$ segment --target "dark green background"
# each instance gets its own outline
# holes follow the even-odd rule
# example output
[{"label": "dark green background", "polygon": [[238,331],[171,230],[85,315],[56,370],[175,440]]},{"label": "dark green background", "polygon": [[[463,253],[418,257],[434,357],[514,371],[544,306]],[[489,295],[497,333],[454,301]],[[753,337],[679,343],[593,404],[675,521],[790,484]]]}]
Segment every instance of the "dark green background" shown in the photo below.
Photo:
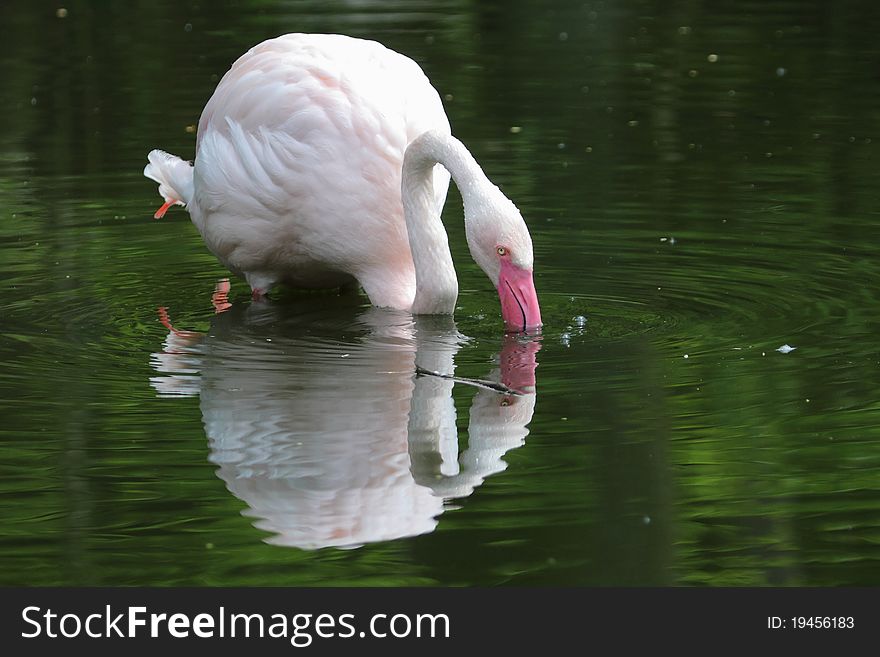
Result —
[{"label": "dark green background", "polygon": [[[877,147],[880,92],[880,5],[874,2],[607,1],[603,2],[258,2],[42,2],[6,0],[0,6],[0,502],[0,584],[293,585],[879,585],[880,574],[880,383]],[[193,158],[193,125],[219,78],[237,56],[262,39],[292,31],[338,32],[377,39],[419,61],[443,97],[454,131],[524,213],[535,242],[536,280],[546,326],[538,358],[536,410],[525,445],[505,455],[509,466],[441,515],[434,533],[354,549],[307,551],[268,545],[210,464],[198,397],[157,398],[150,359],[165,338],[155,307],[168,305],[177,324],[202,331],[211,327],[210,290],[224,274],[180,209],[155,223],[156,186],[140,174],[152,147]],[[485,377],[501,344],[501,326],[492,286],[467,256],[457,194],[452,191],[445,215],[461,283],[458,329],[473,339],[456,355],[459,375]],[[260,330],[281,340],[322,328],[280,321]],[[454,387],[462,447],[473,388]],[[279,306],[323,305],[322,297],[281,296]],[[247,286],[235,282],[233,301],[249,305]],[[335,323],[327,342],[354,339]]]}]

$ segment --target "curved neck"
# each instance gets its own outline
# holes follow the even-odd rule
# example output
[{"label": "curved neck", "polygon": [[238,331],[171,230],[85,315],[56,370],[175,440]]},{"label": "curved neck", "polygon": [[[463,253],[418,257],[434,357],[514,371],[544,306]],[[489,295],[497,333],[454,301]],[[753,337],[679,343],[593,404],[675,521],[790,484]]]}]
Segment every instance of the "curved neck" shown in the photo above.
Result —
[{"label": "curved neck", "polygon": [[470,208],[474,207],[492,186],[473,157],[460,141],[445,132],[427,131],[411,142],[405,153],[402,174],[402,198],[408,237],[416,273],[416,292],[411,311],[415,314],[452,314],[457,299],[458,285],[446,233],[440,217],[440,210],[434,190],[435,165],[440,164],[450,173],[460,192],[464,203],[466,223]]}]

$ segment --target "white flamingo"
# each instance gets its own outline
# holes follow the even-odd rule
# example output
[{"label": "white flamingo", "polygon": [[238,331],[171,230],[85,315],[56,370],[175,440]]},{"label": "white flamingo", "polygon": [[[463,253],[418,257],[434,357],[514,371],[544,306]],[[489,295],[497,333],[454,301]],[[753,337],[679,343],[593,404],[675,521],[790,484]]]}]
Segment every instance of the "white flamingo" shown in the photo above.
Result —
[{"label": "white flamingo", "polygon": [[208,247],[228,269],[247,280],[255,299],[263,297],[276,282],[302,287],[336,287],[359,282],[374,305],[410,311],[415,314],[453,314],[459,288],[441,215],[451,174],[463,197],[466,235],[470,253],[498,290],[503,321],[509,330],[526,330],[542,325],[533,279],[533,250],[530,234],[517,208],[487,177],[467,149],[452,134],[437,92],[414,61],[375,42],[338,35],[290,34],[260,43],[238,59],[222,79],[200,117],[194,165],[162,151],[152,150],[144,175],[157,182],[165,203],[155,214],[158,219],[173,205],[185,205]]}]

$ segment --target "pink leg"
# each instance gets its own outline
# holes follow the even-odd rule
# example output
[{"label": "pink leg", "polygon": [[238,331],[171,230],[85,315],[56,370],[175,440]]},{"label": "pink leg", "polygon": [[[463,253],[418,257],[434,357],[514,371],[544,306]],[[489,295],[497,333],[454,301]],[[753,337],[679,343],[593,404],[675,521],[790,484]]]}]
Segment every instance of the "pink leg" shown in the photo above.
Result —
[{"label": "pink leg", "polygon": [[216,315],[229,309],[232,305],[229,301],[228,297],[231,287],[228,277],[220,280],[215,284],[215,289],[212,295],[212,302]]},{"label": "pink leg", "polygon": [[154,219],[159,219],[163,218],[168,209],[172,206],[179,202],[175,198],[164,203],[154,214]]},{"label": "pink leg", "polygon": [[166,307],[159,307],[157,311],[161,322],[165,328],[179,337],[187,339],[193,338],[192,339],[200,338],[204,335],[200,332],[199,332],[176,329],[171,323],[167,311]]},{"label": "pink leg", "polygon": [[262,272],[245,272],[245,277],[252,291],[252,301],[258,301],[265,300],[276,280],[273,275]]}]

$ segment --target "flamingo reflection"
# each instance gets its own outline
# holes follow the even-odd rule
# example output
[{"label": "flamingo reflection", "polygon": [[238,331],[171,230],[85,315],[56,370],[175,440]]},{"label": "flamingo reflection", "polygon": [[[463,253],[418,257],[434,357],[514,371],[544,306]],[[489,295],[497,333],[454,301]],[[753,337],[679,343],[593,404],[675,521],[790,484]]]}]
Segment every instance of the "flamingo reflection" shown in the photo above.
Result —
[{"label": "flamingo reflection", "polygon": [[[212,461],[229,491],[249,507],[242,513],[253,518],[255,526],[270,533],[267,543],[301,548],[350,547],[432,532],[448,501],[470,495],[487,477],[505,469],[504,454],[524,444],[536,402],[535,373],[539,341],[505,335],[496,367],[483,381],[455,377],[455,356],[467,341],[449,317],[415,318],[407,313],[371,308],[356,315],[348,310],[254,303],[217,314],[207,335],[170,328],[161,351],[151,355],[151,364],[158,374],[150,380],[159,396],[198,396]],[[476,389],[469,411],[467,449],[459,455],[459,435],[452,393],[456,384]]]}]

